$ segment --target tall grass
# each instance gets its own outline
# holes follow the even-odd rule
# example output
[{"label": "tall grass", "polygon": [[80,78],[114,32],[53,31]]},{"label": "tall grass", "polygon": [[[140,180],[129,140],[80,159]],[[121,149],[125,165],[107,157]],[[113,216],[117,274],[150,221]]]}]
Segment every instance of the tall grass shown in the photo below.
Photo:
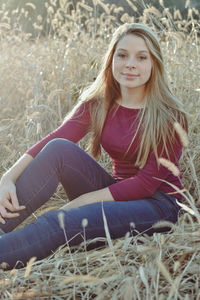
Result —
[{"label": "tall grass", "polygon": [[[115,27],[124,22],[138,21],[149,25],[158,32],[163,48],[171,85],[175,93],[185,105],[189,121],[189,145],[184,151],[181,161],[181,167],[185,192],[184,208],[187,212],[180,217],[178,224],[173,226],[173,231],[168,234],[155,234],[151,237],[139,235],[135,237],[127,236],[111,243],[108,232],[108,248],[86,252],[84,244],[72,254],[67,248],[59,248],[54,255],[40,262],[31,261],[25,269],[0,273],[0,299],[168,299],[200,299],[200,269],[199,264],[200,254],[200,231],[199,227],[200,217],[199,213],[200,203],[200,102],[199,15],[198,11],[188,8],[188,19],[183,20],[179,11],[175,10],[173,15],[162,3],[160,11],[153,7],[146,7],[142,16],[137,15],[137,6],[135,1],[127,1],[130,6],[130,14],[123,13],[123,7],[110,6],[98,0],[90,6],[83,3],[78,5],[71,15],[66,15],[66,1],[61,1],[61,8],[56,11],[53,0],[48,6],[48,20],[51,29],[47,34],[43,33],[34,39],[13,24],[5,9],[0,12],[0,147],[0,170],[1,174],[11,166],[23,153],[26,149],[59,125],[68,111],[72,108],[83,88],[93,81],[98,72],[102,56]],[[63,205],[67,200],[60,186],[58,191],[45,206],[28,219],[26,223],[48,210]],[[110,169],[110,164],[107,156],[104,154],[99,162]],[[39,32],[43,32],[41,16],[38,16],[38,23],[33,24]],[[103,12],[98,16],[97,1]],[[85,140],[80,143],[84,148]]]}]

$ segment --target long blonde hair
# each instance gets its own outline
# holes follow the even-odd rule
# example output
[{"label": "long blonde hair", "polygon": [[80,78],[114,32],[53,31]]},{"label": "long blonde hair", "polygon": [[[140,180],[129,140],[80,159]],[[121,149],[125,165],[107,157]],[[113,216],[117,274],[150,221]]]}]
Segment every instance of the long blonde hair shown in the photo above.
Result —
[{"label": "long blonde hair", "polygon": [[103,128],[106,117],[116,100],[121,97],[120,85],[114,78],[112,72],[112,63],[114,52],[119,41],[127,34],[133,34],[143,38],[150,52],[153,63],[151,75],[149,80],[146,85],[146,100],[147,106],[142,110],[140,123],[142,127],[136,164],[139,168],[143,168],[151,151],[153,150],[158,160],[158,152],[157,150],[158,144],[162,143],[164,151],[168,154],[169,146],[173,144],[174,135],[172,131],[173,127],[173,123],[177,121],[187,130],[187,120],[181,103],[170,90],[166,75],[162,52],[157,36],[150,28],[142,24],[136,23],[131,24],[123,24],[115,31],[105,56],[104,61],[99,74],[93,84],[82,93],[78,104],[75,109],[84,102],[90,101],[91,115],[91,124],[92,138],[90,144],[91,153],[96,158],[100,155],[101,151],[100,141]]}]

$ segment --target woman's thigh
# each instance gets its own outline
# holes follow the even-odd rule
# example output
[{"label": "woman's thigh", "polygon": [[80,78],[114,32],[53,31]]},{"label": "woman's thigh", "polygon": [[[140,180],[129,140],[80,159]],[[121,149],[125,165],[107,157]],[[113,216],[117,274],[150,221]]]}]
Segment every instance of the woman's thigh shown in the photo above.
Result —
[{"label": "woman's thigh", "polygon": [[[91,249],[102,245],[102,239],[106,241],[106,232],[105,228],[107,227],[111,238],[114,239],[122,237],[128,232],[135,235],[141,232],[151,235],[155,232],[161,232],[168,231],[170,227],[151,227],[156,223],[163,220],[175,223],[178,217],[179,208],[174,199],[163,193],[157,192],[152,198],[122,202],[118,201],[112,201],[100,203],[96,203],[72,209],[68,211],[62,210],[51,211],[38,218],[38,220],[22,229],[10,233],[5,235],[0,238],[0,262],[7,261],[12,268],[18,260],[26,263],[34,255],[37,259],[41,259],[49,255],[58,247],[66,243],[70,246],[75,246],[81,244],[85,239],[88,249]],[[86,225],[84,228],[83,219],[87,219]]]},{"label": "woman's thigh", "polygon": [[72,142],[61,139],[59,139],[60,148],[63,151],[58,151],[59,157],[59,165],[57,166],[58,172],[59,180],[62,184],[68,196],[69,200],[72,200],[85,193],[98,190],[108,186],[115,183],[115,179],[95,160],[86,152],[78,146]]},{"label": "woman's thigh", "polygon": [[[163,232],[168,231],[171,227],[156,226],[154,229],[153,225],[161,221],[167,221],[175,224],[177,220],[180,207],[176,203],[175,198],[167,195],[161,191],[157,191],[151,198],[128,201],[111,201],[91,204],[68,211],[63,211],[63,219],[65,227],[65,231],[71,245],[75,245],[80,243],[80,239],[84,236],[87,241],[98,237],[106,237],[105,227],[107,226],[111,238],[114,239],[122,237],[128,232],[129,232],[133,235],[143,232],[151,236],[155,232]],[[83,229],[83,219],[87,220],[87,226]],[[78,232],[80,232],[80,236],[76,236]]]}]

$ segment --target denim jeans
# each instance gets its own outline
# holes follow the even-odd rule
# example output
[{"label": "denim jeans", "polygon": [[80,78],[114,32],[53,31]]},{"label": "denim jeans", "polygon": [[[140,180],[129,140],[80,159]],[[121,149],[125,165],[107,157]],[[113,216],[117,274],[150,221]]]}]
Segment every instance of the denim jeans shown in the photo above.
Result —
[{"label": "denim jeans", "polygon": [[[20,212],[20,216],[13,219],[6,219],[6,224],[0,224],[0,229],[7,234],[0,235],[0,263],[7,262],[9,265],[8,269],[24,266],[31,257],[36,256],[38,260],[46,257],[60,246],[66,244],[73,246],[79,245],[85,239],[87,242],[87,248],[91,249],[102,245],[102,239],[106,237],[105,228],[105,222],[103,218],[103,212],[104,212],[111,238],[114,239],[122,237],[129,231],[131,235],[135,235],[139,232],[144,232],[151,235],[155,232],[164,232],[169,230],[170,227],[152,228],[152,225],[162,220],[164,220],[174,223],[177,221],[179,210],[180,208],[173,197],[161,191],[157,190],[153,196],[146,199],[141,199],[130,201],[116,201],[100,202],[71,209],[67,211],[61,209],[48,212],[39,217],[36,221],[19,230],[11,231],[32,213],[49,199],[56,190],[59,182],[61,182],[70,200],[74,199],[82,194],[100,189],[108,186],[116,182],[114,178],[109,174],[90,156],[78,146],[72,142],[64,139],[54,139],[46,145],[34,159],[18,179],[16,183],[17,194],[20,205],[25,205],[26,209]],[[88,223],[84,229],[82,223],[83,219],[87,219]],[[60,223],[60,213],[62,213],[64,228]]]}]

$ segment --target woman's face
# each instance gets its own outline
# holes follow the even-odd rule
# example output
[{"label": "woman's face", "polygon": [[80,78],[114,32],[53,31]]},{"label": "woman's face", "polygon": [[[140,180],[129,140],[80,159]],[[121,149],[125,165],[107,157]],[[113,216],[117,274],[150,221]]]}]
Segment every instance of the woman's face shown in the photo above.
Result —
[{"label": "woman's face", "polygon": [[112,67],[112,72],[115,79],[120,85],[121,89],[126,88],[130,89],[141,88],[143,89],[150,77],[152,68],[152,60],[147,46],[143,38],[133,34],[128,34],[121,39],[118,43],[115,51],[113,56]]}]

